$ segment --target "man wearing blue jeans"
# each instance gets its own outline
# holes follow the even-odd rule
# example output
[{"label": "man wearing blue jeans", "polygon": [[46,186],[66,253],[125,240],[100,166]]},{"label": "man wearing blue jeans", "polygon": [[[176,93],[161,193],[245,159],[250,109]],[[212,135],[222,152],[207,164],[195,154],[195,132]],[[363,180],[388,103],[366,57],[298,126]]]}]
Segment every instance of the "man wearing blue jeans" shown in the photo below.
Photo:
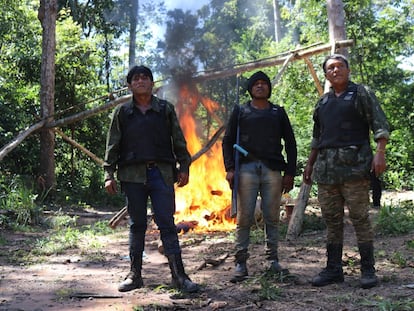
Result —
[{"label": "man wearing blue jeans", "polygon": [[[271,94],[271,83],[269,77],[261,71],[257,71],[249,79],[247,88],[252,100],[245,105],[235,106],[228,122],[223,140],[223,154],[227,180],[231,188],[233,188],[235,165],[233,145],[237,143],[249,153],[247,157],[240,156],[239,180],[238,189],[234,189],[238,194],[237,225],[236,232],[235,259],[236,266],[232,282],[242,281],[248,276],[247,261],[249,257],[250,229],[253,224],[257,197],[261,196],[261,205],[265,227],[265,251],[270,270],[279,273],[283,271],[279,263],[278,251],[280,207],[281,195],[290,191],[293,187],[297,156],[296,143],[292,127],[285,111],[281,106],[273,104],[268,100]],[[281,140],[283,140],[287,158],[287,163],[282,154],[283,146]]]},{"label": "man wearing blue jeans", "polygon": [[[191,163],[191,157],[186,147],[186,142],[179,124],[173,105],[152,95],[152,90],[154,85],[152,71],[144,66],[134,66],[127,75],[127,84],[133,95],[131,101],[116,107],[113,114],[107,138],[107,142],[104,167],[105,173],[105,188],[109,194],[114,194],[118,191],[114,175],[115,171],[121,183],[121,191],[126,194],[128,212],[130,217],[129,248],[131,267],[129,274],[119,286],[118,290],[124,292],[143,287],[143,280],[141,275],[142,263],[147,225],[147,200],[151,199],[154,220],[158,227],[166,256],[168,260],[172,276],[172,286],[187,292],[193,292],[198,291],[198,285],[192,282],[185,272],[181,256],[181,251],[174,221],[175,205],[174,182],[179,187],[185,186],[189,179],[189,167]],[[179,166],[177,173],[177,162]]]}]

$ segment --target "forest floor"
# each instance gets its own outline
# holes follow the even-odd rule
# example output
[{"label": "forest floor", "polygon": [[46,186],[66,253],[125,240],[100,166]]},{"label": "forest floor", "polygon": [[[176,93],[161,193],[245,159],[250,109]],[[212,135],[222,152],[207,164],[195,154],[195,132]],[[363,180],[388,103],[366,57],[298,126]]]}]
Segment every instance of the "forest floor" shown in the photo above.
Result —
[{"label": "forest floor", "polygon": [[[127,293],[118,292],[117,287],[129,270],[127,234],[127,225],[123,224],[112,234],[99,237],[104,246],[98,251],[93,248],[89,250],[69,249],[58,255],[48,256],[40,262],[29,264],[13,259],[23,249],[33,247],[34,240],[48,233],[30,233],[2,231],[1,236],[6,243],[0,243],[0,311],[38,311],[97,310],[101,311],[128,310],[278,310],[283,311],[306,310],[342,311],[349,310],[414,310],[414,233],[398,236],[377,236],[375,241],[376,267],[380,282],[377,287],[366,290],[359,288],[359,255],[357,251],[355,235],[350,220],[346,218],[343,262],[346,282],[321,288],[311,287],[310,280],[325,264],[325,230],[318,230],[304,233],[293,242],[281,239],[279,247],[281,265],[290,270],[290,275],[282,277],[265,272],[268,265],[263,255],[263,243],[252,243],[248,263],[249,277],[246,281],[235,284],[230,282],[234,267],[232,253],[233,235],[228,232],[199,233],[189,232],[180,236],[186,270],[192,280],[201,285],[201,292],[191,294],[180,293],[169,286],[171,278],[166,258],[158,250],[158,230],[148,230],[143,270],[144,287]],[[383,201],[414,200],[414,192],[396,193],[383,193]],[[99,219],[110,219],[114,213],[91,211]],[[372,208],[371,217],[374,222],[379,212]],[[309,207],[318,211],[318,206]]]}]

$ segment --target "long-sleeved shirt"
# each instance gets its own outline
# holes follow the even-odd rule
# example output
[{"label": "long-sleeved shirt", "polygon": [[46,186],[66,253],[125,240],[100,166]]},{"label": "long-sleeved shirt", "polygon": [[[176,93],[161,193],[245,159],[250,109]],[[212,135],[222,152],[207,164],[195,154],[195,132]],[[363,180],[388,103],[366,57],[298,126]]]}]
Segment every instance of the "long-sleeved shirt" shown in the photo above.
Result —
[{"label": "long-sleeved shirt", "polygon": [[[335,147],[319,148],[322,137],[330,137],[344,130],[340,126],[344,122],[340,116],[334,121],[338,125],[338,129],[332,129],[329,133],[320,123],[321,117],[319,114],[322,112],[317,108],[326,100],[326,104],[330,104],[329,100],[335,100],[332,87],[327,95],[326,93],[317,103],[313,117],[314,121],[313,135],[311,146],[314,149],[318,149],[318,155],[315,162],[313,172],[313,180],[319,183],[326,184],[340,184],[349,181],[357,180],[362,178],[369,179],[372,159],[372,150],[369,143],[369,131],[365,132],[367,136],[364,144],[357,144],[351,143]],[[389,125],[386,117],[374,93],[365,86],[361,85],[357,85],[357,94],[353,105],[348,108],[355,110],[359,117],[348,123],[348,129],[359,128],[361,122],[367,125],[371,131],[375,141],[382,138],[389,140],[390,132]],[[339,97],[347,96],[348,91],[354,89],[356,85],[350,81],[348,86],[348,90]],[[330,113],[325,109],[326,113]]]},{"label": "long-sleeved shirt", "polygon": [[[120,160],[123,136],[121,123],[122,119],[120,115],[122,105],[116,107],[112,115],[110,126],[107,136],[105,159],[103,166],[105,173],[105,180],[112,179],[116,173],[117,178],[121,181],[143,183],[146,181],[146,162],[134,162],[124,165],[120,165]],[[165,109],[162,109],[159,97],[152,96],[151,105],[150,109],[143,113],[136,107],[133,100],[123,105],[127,105],[129,109],[133,109],[135,115],[139,118],[150,118],[156,114],[165,112],[165,120],[170,128],[172,146],[174,155],[179,165],[179,171],[188,173],[191,162],[191,157],[187,149],[186,141],[181,128],[173,105],[166,101],[162,101],[166,104]],[[161,172],[167,184],[174,184],[176,176],[176,166],[170,162],[157,161],[157,165]],[[142,134],[148,133],[148,129],[142,128]],[[157,160],[157,155],[154,155],[154,160]]]},{"label": "long-sleeved shirt", "polygon": [[[296,142],[293,130],[288,117],[284,109],[277,105],[270,104],[269,109],[254,109],[249,102],[243,107],[239,106],[235,106],[228,122],[222,144],[225,169],[229,171],[234,169],[234,151],[233,147],[236,142],[238,122],[240,125],[240,144],[252,154],[256,158],[262,161],[268,167],[274,170],[285,171],[286,175],[295,176],[296,169],[297,153]],[[282,154],[283,146],[286,152],[287,160],[286,162]],[[243,111],[239,119],[239,111]],[[240,161],[243,162],[243,156]],[[284,143],[282,146],[282,139]]]}]

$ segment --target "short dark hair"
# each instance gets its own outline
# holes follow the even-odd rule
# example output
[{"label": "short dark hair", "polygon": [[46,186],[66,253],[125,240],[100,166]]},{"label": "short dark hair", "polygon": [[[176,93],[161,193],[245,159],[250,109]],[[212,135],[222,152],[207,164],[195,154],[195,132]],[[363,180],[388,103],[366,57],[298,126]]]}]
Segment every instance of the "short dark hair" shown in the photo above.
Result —
[{"label": "short dark hair", "polygon": [[129,71],[127,75],[127,83],[131,84],[132,79],[135,74],[144,74],[144,75],[149,77],[152,82],[153,80],[153,75],[151,71],[148,67],[141,65],[135,65],[137,66],[133,66]]},{"label": "short dark hair", "polygon": [[344,55],[340,54],[332,54],[327,56],[326,56],[322,66],[323,68],[323,70],[326,74],[326,64],[328,60],[333,59],[342,60],[345,64],[347,68],[349,68],[349,64],[348,60]]}]

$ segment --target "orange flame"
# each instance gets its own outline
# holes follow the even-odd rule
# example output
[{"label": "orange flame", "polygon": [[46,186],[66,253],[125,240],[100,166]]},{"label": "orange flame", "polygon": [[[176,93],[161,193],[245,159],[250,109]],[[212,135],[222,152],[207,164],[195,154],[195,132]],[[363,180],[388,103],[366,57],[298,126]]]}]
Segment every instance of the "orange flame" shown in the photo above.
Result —
[{"label": "orange flame", "polygon": [[[176,203],[177,211],[175,215],[176,224],[182,221],[195,221],[197,224],[194,229],[196,231],[225,231],[234,229],[235,219],[229,218],[231,202],[231,191],[225,177],[225,171],[222,154],[221,142],[216,142],[209,150],[193,162],[190,168],[190,176],[189,183],[183,188],[176,187]],[[203,146],[197,134],[197,125],[194,117],[199,100],[211,114],[220,107],[217,103],[205,97],[201,97],[195,87],[191,88],[185,85],[181,87],[179,94],[179,100],[176,108],[187,143],[188,151],[193,155],[201,150]],[[216,122],[222,122],[216,118]]]}]

